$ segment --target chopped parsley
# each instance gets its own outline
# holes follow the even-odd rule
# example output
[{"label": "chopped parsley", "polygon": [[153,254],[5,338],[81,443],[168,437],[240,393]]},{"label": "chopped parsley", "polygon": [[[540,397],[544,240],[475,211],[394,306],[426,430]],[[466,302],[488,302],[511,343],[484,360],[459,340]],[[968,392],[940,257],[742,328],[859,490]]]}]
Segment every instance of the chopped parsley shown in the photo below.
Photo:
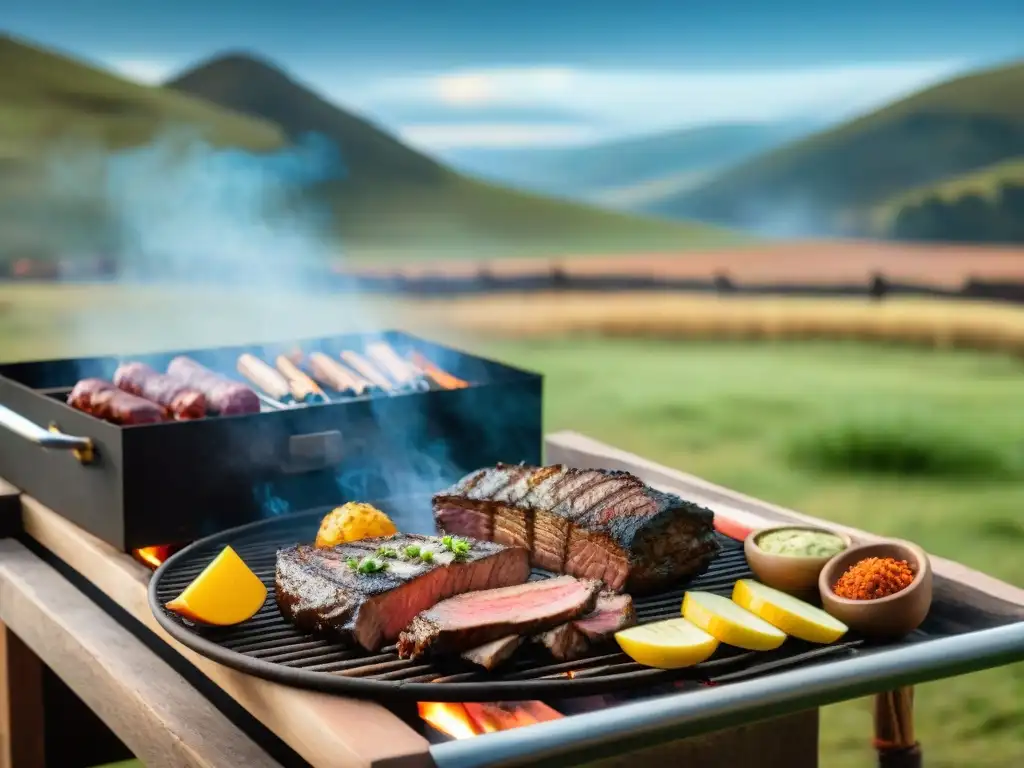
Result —
[{"label": "chopped parsley", "polygon": [[382,558],[398,558],[398,552],[393,548],[385,546],[381,546],[376,553],[377,557]]},{"label": "chopped parsley", "polygon": [[425,563],[432,563],[434,559],[434,555],[433,551],[429,550],[422,550],[419,556],[421,561]]},{"label": "chopped parsley", "polygon": [[361,574],[371,574],[383,571],[388,568],[388,564],[385,562],[372,557],[365,557],[360,560],[353,558],[349,558],[346,562],[349,567]]},{"label": "chopped parsley", "polygon": [[471,543],[467,540],[446,535],[442,537],[442,544],[446,550],[452,552],[455,560],[462,560],[467,558],[471,549]]},{"label": "chopped parsley", "polygon": [[420,557],[421,552],[421,548],[417,545],[413,544],[414,545],[409,545],[404,548],[404,555],[409,558],[416,558]]}]

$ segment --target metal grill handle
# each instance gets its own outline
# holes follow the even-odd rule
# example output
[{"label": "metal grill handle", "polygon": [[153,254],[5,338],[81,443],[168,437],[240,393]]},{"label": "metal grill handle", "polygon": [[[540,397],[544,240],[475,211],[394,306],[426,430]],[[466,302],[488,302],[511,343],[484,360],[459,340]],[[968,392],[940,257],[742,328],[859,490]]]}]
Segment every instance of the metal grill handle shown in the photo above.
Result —
[{"label": "metal grill handle", "polygon": [[34,443],[45,449],[70,451],[85,464],[91,461],[93,456],[93,444],[90,438],[64,434],[53,427],[47,429],[38,425],[5,406],[0,405],[0,425],[29,441]]}]

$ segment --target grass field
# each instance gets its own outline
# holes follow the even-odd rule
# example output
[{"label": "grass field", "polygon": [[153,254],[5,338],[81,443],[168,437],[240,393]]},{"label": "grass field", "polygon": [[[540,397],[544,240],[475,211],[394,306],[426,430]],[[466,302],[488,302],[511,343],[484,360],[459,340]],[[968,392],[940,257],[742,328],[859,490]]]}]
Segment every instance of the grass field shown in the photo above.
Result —
[{"label": "grass field", "polygon": [[[847,341],[749,342],[568,338],[494,339],[462,327],[441,332],[439,313],[386,300],[356,304],[342,296],[304,299],[228,297],[211,292],[21,287],[0,290],[0,358],[36,358],[104,351],[180,347],[325,334],[356,325],[407,325],[459,344],[546,374],[546,430],[571,428],[738,490],[815,515],[880,533],[914,539],[930,550],[1024,587],[1024,517],[1024,412],[1019,405],[1024,385],[1024,364],[1010,357],[973,351],[932,351]],[[1024,731],[1020,727],[1019,701],[1024,700],[1024,665],[920,687],[916,721],[930,768],[1024,765]],[[873,766],[869,702],[860,701],[827,708],[823,714],[822,765],[832,768]],[[945,314],[997,311],[944,305]]]}]

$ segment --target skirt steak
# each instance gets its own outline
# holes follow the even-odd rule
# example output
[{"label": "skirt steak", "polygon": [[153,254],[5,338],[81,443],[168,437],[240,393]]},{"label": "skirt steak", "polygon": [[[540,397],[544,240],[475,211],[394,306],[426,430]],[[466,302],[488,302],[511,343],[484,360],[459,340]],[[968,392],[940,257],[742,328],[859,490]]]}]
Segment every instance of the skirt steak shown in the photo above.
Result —
[{"label": "skirt steak", "polygon": [[460,653],[512,635],[533,635],[590,612],[594,608],[601,586],[597,581],[563,576],[514,586],[462,594],[442,601],[417,616],[399,638],[398,651],[401,658],[418,658],[428,653]]},{"label": "skirt steak", "polygon": [[656,491],[628,472],[575,469],[557,465],[540,468],[522,465],[500,465],[471,473],[450,488],[433,496],[435,522],[441,531],[530,549],[532,565],[549,570],[603,581],[609,590],[647,593],[697,573],[706,568],[719,549],[713,529],[713,512],[676,496]]},{"label": "skirt steak", "polygon": [[615,632],[634,625],[637,621],[632,599],[629,595],[604,592],[599,595],[594,609],[591,613],[561,625],[537,636],[535,640],[546,647],[553,657],[559,661],[569,661],[577,659],[586,654],[592,646],[609,640]]},{"label": "skirt steak", "polygon": [[[527,550],[489,542],[473,542],[465,556],[457,558],[443,547],[440,538],[398,533],[390,537],[365,540],[324,549],[301,545],[278,551],[276,568],[276,599],[282,614],[305,631],[334,633],[373,652],[395,640],[417,615],[441,600],[466,592],[523,584],[529,578],[530,569]],[[366,574],[353,566],[368,557],[387,564],[385,570]],[[405,555],[408,546],[433,553],[432,563]],[[377,557],[382,547],[385,554]]]}]

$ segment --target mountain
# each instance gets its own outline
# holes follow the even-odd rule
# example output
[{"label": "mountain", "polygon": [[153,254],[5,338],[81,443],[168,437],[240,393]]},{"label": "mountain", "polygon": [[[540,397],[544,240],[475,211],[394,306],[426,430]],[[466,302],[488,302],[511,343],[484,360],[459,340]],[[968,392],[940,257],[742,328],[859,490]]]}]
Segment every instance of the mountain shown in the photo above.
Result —
[{"label": "mountain", "polygon": [[502,188],[466,177],[401,143],[382,128],[329,102],[270,63],[246,54],[234,54],[211,60],[167,82],[166,87],[278,125],[292,138],[311,132],[327,137],[341,148],[350,176],[332,187],[336,213],[346,243],[370,247],[421,248],[427,243],[440,254],[502,252],[533,252],[550,248],[583,252],[686,247],[687,243],[727,241],[730,234],[694,225],[624,215]]},{"label": "mountain", "polygon": [[[22,256],[37,256],[81,250],[102,250],[109,246],[103,223],[102,200],[82,194],[77,168],[65,161],[68,154],[83,158],[146,143],[167,126],[189,126],[197,137],[219,147],[229,146],[256,152],[272,151],[288,143],[284,132],[275,124],[234,113],[185,95],[142,86],[55,52],[45,51],[6,35],[0,35],[0,122],[0,261]],[[60,172],[56,183],[52,178],[54,169]]]},{"label": "mountain", "polygon": [[1024,63],[1016,63],[948,80],[867,115],[746,161],[692,190],[665,199],[652,209],[658,213],[724,223],[777,234],[863,234],[873,207],[915,188],[927,186],[1024,154]]},{"label": "mountain", "polygon": [[[114,75],[99,68],[3,35],[0,39],[0,71],[17,74],[0,78],[0,262],[22,257],[45,258],[80,253],[106,254],[120,246],[111,232],[111,204],[103,189],[112,182],[102,171],[109,157],[133,156],[144,165],[149,150],[164,150],[166,132],[184,130],[224,153],[216,168],[232,168],[249,160],[292,151],[303,134],[312,132],[340,147],[346,174],[312,184],[305,192],[318,210],[327,209],[328,236],[339,235],[343,246],[355,258],[615,252],[682,249],[738,239],[736,235],[714,227],[626,215],[509,190],[468,179],[402,144],[379,127],[332,105],[273,66],[253,56],[233,55],[212,60],[183,74],[166,87],[145,86]],[[157,239],[174,235],[156,206],[143,212]],[[192,227],[210,237],[225,219],[210,216]],[[159,190],[165,180],[151,173],[139,191]],[[242,185],[235,193],[252,198],[251,185]],[[130,188],[120,195],[121,204],[132,204]],[[192,208],[201,209],[204,202],[198,194]]]},{"label": "mountain", "polygon": [[768,150],[811,131],[810,126],[794,123],[711,125],[572,148],[450,151],[441,155],[457,168],[474,175],[522,188],[628,208],[640,207],[666,194],[680,190],[719,170]]}]

